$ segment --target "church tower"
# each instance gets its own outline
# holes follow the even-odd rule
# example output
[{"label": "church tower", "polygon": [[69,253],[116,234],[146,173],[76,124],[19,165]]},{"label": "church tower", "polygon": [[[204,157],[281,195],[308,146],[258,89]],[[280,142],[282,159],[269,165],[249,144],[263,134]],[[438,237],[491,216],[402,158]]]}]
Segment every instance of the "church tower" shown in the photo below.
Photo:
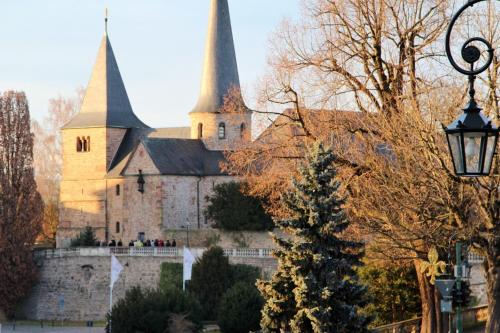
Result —
[{"label": "church tower", "polygon": [[251,120],[252,112],[246,106],[241,94],[239,78],[228,4],[228,0],[211,0],[211,3],[202,77],[200,96],[197,104],[190,114],[191,122],[191,139],[202,139],[209,150],[231,150],[237,148],[240,144],[251,141]]},{"label": "church tower", "polygon": [[98,238],[103,240],[108,238],[107,191],[113,181],[105,178],[116,153],[126,133],[132,129],[148,129],[146,125],[140,121],[134,113],[128,98],[106,29],[105,33],[102,39],[94,67],[79,113],[62,128],[63,154],[63,166],[60,193],[60,221],[57,240],[59,246],[65,246],[68,240],[75,237],[84,228],[88,226],[93,228]]}]

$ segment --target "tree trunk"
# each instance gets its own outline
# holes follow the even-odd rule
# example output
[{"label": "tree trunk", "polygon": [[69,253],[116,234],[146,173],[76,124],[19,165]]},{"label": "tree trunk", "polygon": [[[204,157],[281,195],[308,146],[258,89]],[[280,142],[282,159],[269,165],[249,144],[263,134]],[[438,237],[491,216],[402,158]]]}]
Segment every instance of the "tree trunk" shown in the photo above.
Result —
[{"label": "tree trunk", "polygon": [[488,310],[488,318],[485,333],[500,333],[500,303],[499,299],[500,295],[500,263],[496,260],[498,256],[494,255],[488,255],[485,259],[485,268],[487,284]]},{"label": "tree trunk", "polygon": [[418,279],[422,310],[422,320],[420,333],[443,333],[443,318],[440,309],[440,305],[439,296],[435,287],[431,285],[427,277],[420,270],[421,264],[420,260],[415,260],[414,263],[416,270]]}]

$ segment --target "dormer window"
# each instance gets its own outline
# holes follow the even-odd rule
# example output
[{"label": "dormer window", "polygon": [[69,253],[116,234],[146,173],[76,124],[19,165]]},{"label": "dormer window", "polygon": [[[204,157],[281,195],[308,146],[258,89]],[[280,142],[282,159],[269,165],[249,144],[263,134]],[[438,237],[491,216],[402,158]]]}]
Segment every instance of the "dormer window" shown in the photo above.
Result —
[{"label": "dormer window", "polygon": [[86,137],[77,137],[76,142],[76,151],[79,152],[89,152],[90,150],[90,137],[88,136]]},{"label": "dormer window", "polygon": [[226,132],[225,123],[221,122],[222,123],[219,123],[218,131],[218,135],[219,139],[225,139],[226,137]]}]

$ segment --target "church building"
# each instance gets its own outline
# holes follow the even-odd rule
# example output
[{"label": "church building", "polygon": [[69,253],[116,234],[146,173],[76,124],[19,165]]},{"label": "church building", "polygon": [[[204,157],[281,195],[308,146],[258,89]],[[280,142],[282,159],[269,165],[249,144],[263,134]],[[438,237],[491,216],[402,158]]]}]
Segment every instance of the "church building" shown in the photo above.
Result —
[{"label": "church building", "polygon": [[[65,247],[87,226],[91,226],[100,240],[122,239],[125,244],[134,239],[149,239],[162,238],[166,230],[211,228],[203,213],[206,206],[205,196],[212,194],[214,185],[234,179],[223,171],[221,164],[224,160],[224,151],[236,149],[240,144],[250,141],[252,113],[245,105],[241,95],[237,65],[227,0],[211,0],[211,5],[199,101],[189,115],[192,126],[173,128],[152,128],[142,122],[132,109],[106,29],[98,53],[89,84],[79,113],[62,128],[63,148],[63,167],[60,194],[60,222],[57,234],[57,247]],[[229,99],[232,104],[239,105],[238,112],[228,112],[225,107]]]}]

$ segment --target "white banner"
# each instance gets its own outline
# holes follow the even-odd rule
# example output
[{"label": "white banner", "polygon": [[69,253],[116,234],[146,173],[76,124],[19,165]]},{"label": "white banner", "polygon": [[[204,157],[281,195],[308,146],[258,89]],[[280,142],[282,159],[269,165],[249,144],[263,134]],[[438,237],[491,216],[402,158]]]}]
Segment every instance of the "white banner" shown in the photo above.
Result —
[{"label": "white banner", "polygon": [[114,284],[118,279],[120,274],[123,269],[123,267],[116,257],[113,255],[112,254],[111,261],[111,278],[110,285],[111,289],[113,288]]},{"label": "white banner", "polygon": [[185,290],[185,281],[190,280],[192,271],[192,266],[195,260],[195,258],[188,248],[184,246],[183,255],[183,290]]}]

